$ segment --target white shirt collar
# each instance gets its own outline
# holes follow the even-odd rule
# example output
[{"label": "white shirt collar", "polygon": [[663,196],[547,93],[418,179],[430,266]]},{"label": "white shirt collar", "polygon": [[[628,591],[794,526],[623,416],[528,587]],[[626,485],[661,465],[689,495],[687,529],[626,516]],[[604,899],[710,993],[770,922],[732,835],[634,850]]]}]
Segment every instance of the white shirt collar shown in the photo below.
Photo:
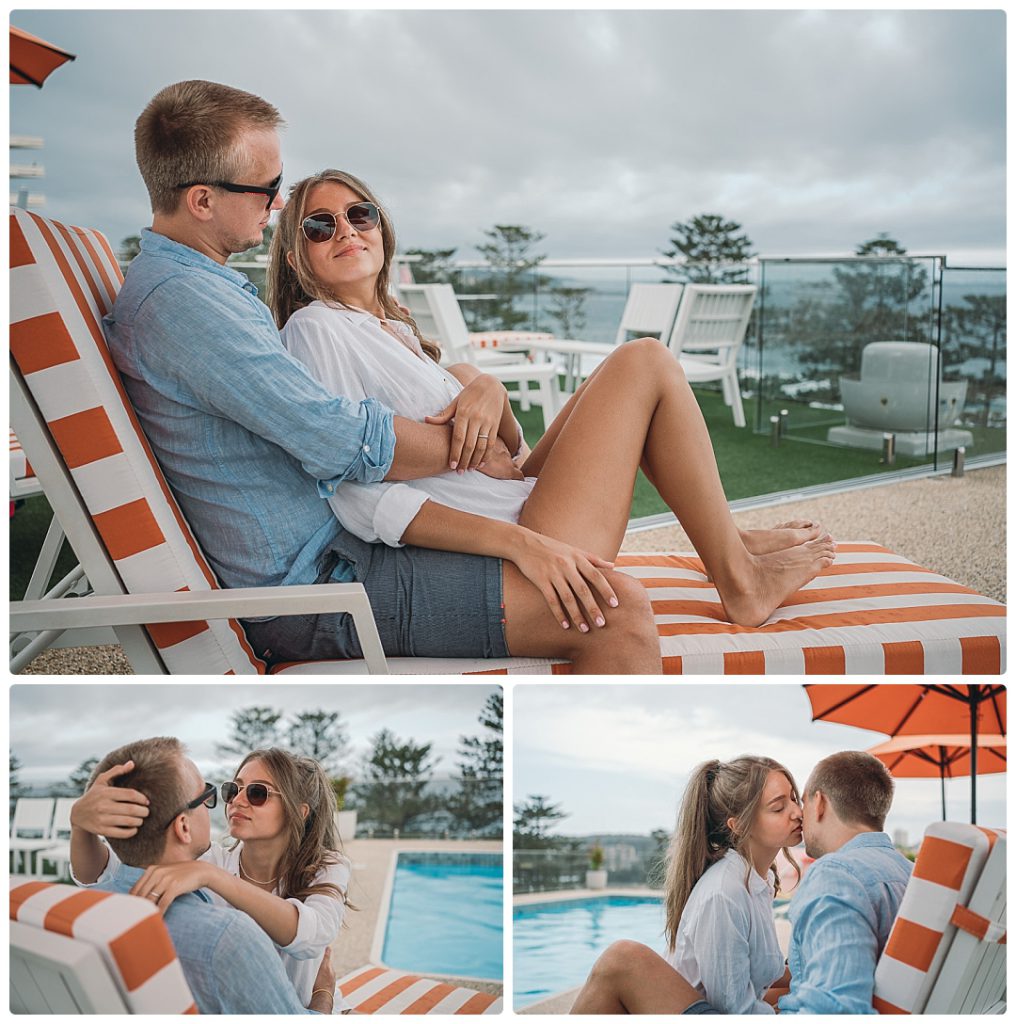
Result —
[{"label": "white shirt collar", "polygon": [[[748,881],[749,891],[755,894],[766,892],[773,894],[775,890],[770,880],[759,875],[752,864],[748,874]],[[735,850],[729,848],[724,855],[724,859],[736,861],[738,871],[744,872],[750,866],[745,858]]]}]

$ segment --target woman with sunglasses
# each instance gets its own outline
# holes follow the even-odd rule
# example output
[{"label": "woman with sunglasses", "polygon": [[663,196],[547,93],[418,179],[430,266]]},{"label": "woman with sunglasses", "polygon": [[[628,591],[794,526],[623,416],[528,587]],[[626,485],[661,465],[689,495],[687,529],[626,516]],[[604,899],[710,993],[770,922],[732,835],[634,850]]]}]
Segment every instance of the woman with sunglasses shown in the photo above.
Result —
[{"label": "woman with sunglasses", "polygon": [[[740,625],[758,626],[787,598],[832,562],[835,547],[814,523],[792,523],[767,531],[740,532],[730,516],[705,423],[678,361],[654,338],[623,344],[580,386],[531,453],[527,453],[502,384],[470,366],[440,367],[437,352],[388,293],[395,240],[391,222],[365,184],[345,172],[328,170],[294,185],[273,237],[269,269],[269,302],[288,350],[333,392],[355,400],[374,397],[405,418],[455,424],[449,473],[404,483],[343,484],[328,498],[345,531],[368,543],[339,553],[356,565],[357,580],[368,578],[379,558],[368,547],[411,545],[503,558],[503,591],[490,603],[511,655],[560,654],[562,628],[587,633],[606,624],[607,607],[639,612],[593,655],[588,644],[571,644],[574,671],[660,672],[662,663],[645,588],[611,568],[627,525],[635,476],[640,464],[688,533],[716,586],[727,618]],[[516,479],[497,479],[475,472],[498,437],[517,458]],[[393,654],[421,652],[411,634]],[[510,573],[509,562],[538,589],[534,592]],[[541,597],[555,615],[557,627],[538,610]]]},{"label": "woman with sunglasses", "polygon": [[[288,975],[304,1005],[309,1003],[320,964],[338,935],[343,918],[350,875],[350,862],[339,850],[340,841],[335,826],[336,801],[331,782],[318,762],[275,748],[251,751],[242,761],[233,780],[221,785],[232,846],[213,844],[197,861],[149,867],[130,893],[153,901],[164,912],[179,895],[203,888],[213,900],[249,914],[275,943]],[[110,785],[110,781],[130,770],[130,764],[117,766],[100,776],[75,806],[75,822],[94,839],[88,851],[77,851],[72,858],[72,873],[77,884],[88,885],[107,879],[119,868],[119,858],[98,836],[130,837],[148,816],[145,798],[140,792]],[[215,807],[217,792],[213,789],[203,794],[209,807]]]}]

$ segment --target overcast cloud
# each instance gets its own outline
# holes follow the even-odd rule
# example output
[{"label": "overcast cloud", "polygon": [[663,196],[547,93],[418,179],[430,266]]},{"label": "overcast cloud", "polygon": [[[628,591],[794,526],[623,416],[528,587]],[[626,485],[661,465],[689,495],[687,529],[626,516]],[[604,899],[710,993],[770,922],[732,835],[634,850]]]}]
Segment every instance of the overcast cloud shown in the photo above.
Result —
[{"label": "overcast cloud", "polygon": [[881,230],[890,232],[914,253],[947,253],[953,263],[1005,262],[1005,15],[999,11],[189,11],[15,11],[11,21],[78,54],[77,61],[56,71],[43,90],[12,88],[11,131],[44,136],[45,191],[49,215],[100,227],[116,242],[149,222],[147,198],[133,163],[132,124],[150,96],[171,81],[194,77],[218,80],[259,93],[274,102],[288,121],[283,153],[288,182],[329,165],[351,170],[369,181],[391,207],[403,247],[457,247],[459,257],[473,257],[484,228],[496,223],[522,223],[546,233],[541,250],[554,257],[652,257],[668,243],[670,223],[709,210],[741,221],[759,252],[770,255],[846,253]]},{"label": "overcast cloud", "polygon": [[[822,722],[812,723],[810,706],[803,685],[723,683],[707,685],[591,685],[579,683],[519,685],[514,690],[514,803],[540,793],[570,815],[557,828],[558,833],[579,835],[606,832],[646,834],[656,828],[673,829],[681,796],[694,766],[712,757],[726,760],[748,753],[770,756],[785,765],[802,787],[812,767],[824,756],[845,749],[865,749],[886,740],[885,734]],[[914,842],[930,822],[941,818],[938,781],[900,779],[886,830],[905,829]],[[978,821],[1004,827],[1006,815],[1005,775],[993,775],[978,779]],[[970,779],[947,781],[947,809],[950,820],[969,820]]]}]

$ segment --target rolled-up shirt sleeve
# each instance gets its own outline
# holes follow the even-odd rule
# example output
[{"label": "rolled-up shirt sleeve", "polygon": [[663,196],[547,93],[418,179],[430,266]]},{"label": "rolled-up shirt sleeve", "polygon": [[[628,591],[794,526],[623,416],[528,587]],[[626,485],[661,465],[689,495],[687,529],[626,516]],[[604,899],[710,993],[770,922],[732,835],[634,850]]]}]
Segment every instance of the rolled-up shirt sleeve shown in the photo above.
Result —
[{"label": "rolled-up shirt sleeve", "polygon": [[401,538],[429,496],[424,492],[403,483],[383,483],[367,484],[345,483],[329,497],[329,504],[342,527],[368,543],[380,541],[391,547],[403,546]]},{"label": "rolled-up shirt sleeve", "polygon": [[[394,459],[395,439],[392,411],[372,398],[355,401],[329,390],[283,347],[266,308],[252,295],[248,311],[238,311],[234,293],[229,303],[200,290],[200,283],[185,275],[177,275],[160,284],[140,307],[135,319],[135,335],[146,337],[144,351],[134,353],[138,367],[160,391],[175,394],[178,400],[236,422],[289,452],[320,485],[323,493],[345,480],[368,482],[384,480]],[[195,372],[192,356],[180,351],[179,339],[187,334],[182,327],[209,339],[202,351],[201,372]],[[208,321],[210,304],[215,315]]]},{"label": "rolled-up shirt sleeve", "polygon": [[312,894],[302,901],[294,898],[287,900],[296,907],[299,915],[296,935],[290,944],[277,947],[295,959],[313,959],[321,956],[338,935],[344,915],[345,907],[344,899],[351,875],[348,860],[329,865],[316,876],[315,884],[327,883],[335,886],[341,895]]}]

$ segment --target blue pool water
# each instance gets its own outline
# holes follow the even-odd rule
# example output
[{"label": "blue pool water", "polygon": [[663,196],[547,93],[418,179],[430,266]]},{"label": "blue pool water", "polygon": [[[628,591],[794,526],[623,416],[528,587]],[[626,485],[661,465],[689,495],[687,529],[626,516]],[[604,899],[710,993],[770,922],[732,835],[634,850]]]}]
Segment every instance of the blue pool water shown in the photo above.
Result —
[{"label": "blue pool water", "polygon": [[[661,898],[615,895],[515,907],[513,915],[514,984],[514,1008],[519,1009],[553,994],[579,986],[584,982],[596,958],[615,940],[630,939],[642,942],[662,954],[664,947],[664,914]],[[773,914],[778,917],[785,915],[788,900],[776,900]]]},{"label": "blue pool water", "polygon": [[503,872],[501,855],[491,854],[401,853],[398,858],[382,954],[382,961],[390,966],[413,971],[501,980],[502,976],[502,914]]},{"label": "blue pool water", "polygon": [[642,942],[660,952],[663,947],[664,915],[660,899],[651,897],[604,896],[600,897],[516,907],[513,916],[514,982],[514,1007],[519,1009],[552,994],[581,985],[597,957],[616,939],[632,939]]}]

